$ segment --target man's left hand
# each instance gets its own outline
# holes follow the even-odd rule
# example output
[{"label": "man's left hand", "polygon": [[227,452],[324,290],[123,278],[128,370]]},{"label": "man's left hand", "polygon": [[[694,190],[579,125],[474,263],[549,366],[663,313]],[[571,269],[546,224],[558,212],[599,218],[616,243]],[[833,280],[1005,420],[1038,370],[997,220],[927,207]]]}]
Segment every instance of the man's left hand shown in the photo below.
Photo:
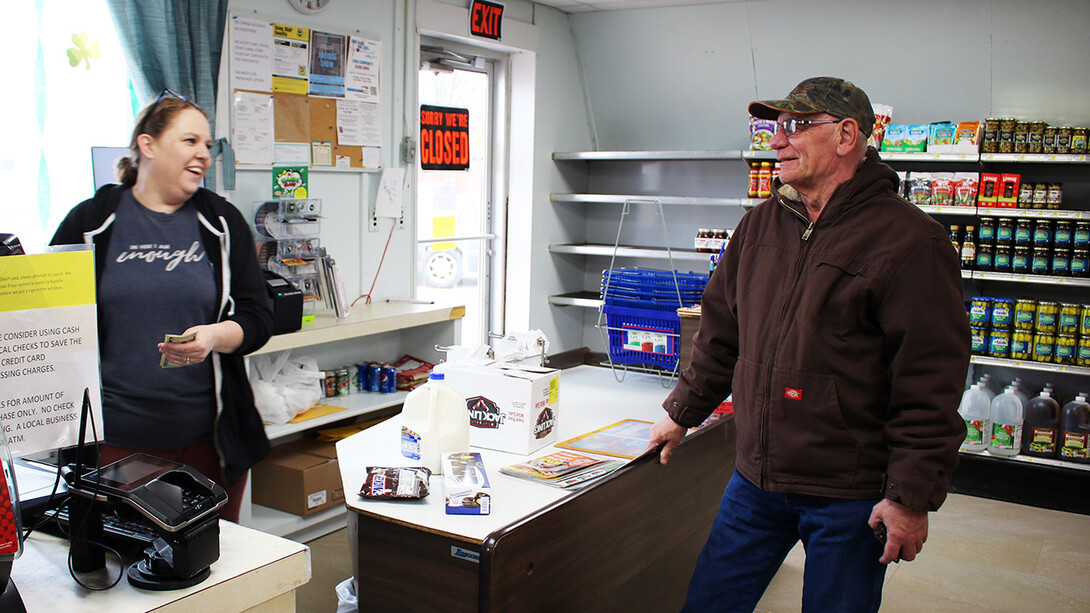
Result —
[{"label": "man's left hand", "polygon": [[919,554],[928,535],[928,512],[913,509],[888,499],[882,499],[873,509],[868,523],[872,529],[877,529],[879,524],[885,524],[886,536],[885,548],[879,562],[885,564],[902,559],[910,562]]}]

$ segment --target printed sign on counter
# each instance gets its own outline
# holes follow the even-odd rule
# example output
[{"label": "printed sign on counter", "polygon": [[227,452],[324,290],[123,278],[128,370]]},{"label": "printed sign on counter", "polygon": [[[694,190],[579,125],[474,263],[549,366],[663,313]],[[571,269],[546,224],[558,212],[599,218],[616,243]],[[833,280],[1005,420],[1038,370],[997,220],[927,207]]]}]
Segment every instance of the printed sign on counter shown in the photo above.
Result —
[{"label": "printed sign on counter", "polygon": [[[76,444],[84,389],[89,389],[93,414],[99,438],[102,434],[101,399],[93,250],[89,247],[32,255],[0,257],[0,417],[13,457]],[[95,439],[88,427],[87,442]]]}]

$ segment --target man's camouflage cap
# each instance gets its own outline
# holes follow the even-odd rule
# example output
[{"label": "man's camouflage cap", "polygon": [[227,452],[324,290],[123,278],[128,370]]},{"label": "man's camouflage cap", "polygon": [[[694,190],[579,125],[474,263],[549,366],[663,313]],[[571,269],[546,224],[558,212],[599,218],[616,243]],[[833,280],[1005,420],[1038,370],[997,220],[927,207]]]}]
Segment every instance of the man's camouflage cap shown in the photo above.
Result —
[{"label": "man's camouflage cap", "polygon": [[872,107],[867,95],[852,83],[842,79],[833,77],[813,77],[800,82],[784,99],[775,100],[755,101],[749,105],[749,112],[752,116],[762,119],[776,120],[780,112],[803,114],[825,112],[839,119],[851,118],[856,120],[862,133],[869,137],[873,131],[875,119]]}]

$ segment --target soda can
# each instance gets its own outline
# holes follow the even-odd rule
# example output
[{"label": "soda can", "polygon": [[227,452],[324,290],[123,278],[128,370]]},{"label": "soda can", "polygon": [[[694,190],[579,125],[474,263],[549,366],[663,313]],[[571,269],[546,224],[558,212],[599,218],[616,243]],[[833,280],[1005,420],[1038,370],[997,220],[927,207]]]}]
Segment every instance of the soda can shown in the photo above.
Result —
[{"label": "soda can", "polygon": [[359,362],[348,367],[351,381],[350,386],[353,394],[366,391],[364,377],[364,372],[360,370],[361,365]]},{"label": "soda can", "polygon": [[380,393],[394,393],[396,390],[396,370],[391,364],[382,364],[380,372]]},{"label": "soda can", "polygon": [[335,371],[331,370],[323,370],[324,378],[324,389],[326,398],[331,398],[336,396],[337,392],[337,379]]},{"label": "soda can", "polygon": [[347,396],[351,393],[349,372],[347,367],[343,367],[336,369],[336,396]]},{"label": "soda can", "polygon": [[368,365],[367,384],[367,388],[369,392],[381,392],[381,365],[377,363],[373,362]]}]

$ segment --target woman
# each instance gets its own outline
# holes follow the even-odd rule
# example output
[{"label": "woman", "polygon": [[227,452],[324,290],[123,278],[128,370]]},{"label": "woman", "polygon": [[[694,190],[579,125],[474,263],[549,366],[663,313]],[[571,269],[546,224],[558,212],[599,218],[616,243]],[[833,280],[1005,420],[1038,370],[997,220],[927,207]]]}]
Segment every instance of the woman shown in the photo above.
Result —
[{"label": "woman", "polygon": [[[71,211],[58,228],[51,244],[93,243],[95,250],[105,443],[99,448],[101,466],[140,451],[189,465],[226,487],[229,499],[220,517],[237,522],[248,469],[270,451],[244,369],[243,356],[261,347],[271,335],[272,314],[247,223],[233,204],[199,185],[210,164],[211,133],[207,117],[198,106],[166,89],[138,118],[130,144],[130,155],[118,161],[119,185],[106,185]],[[165,334],[193,335],[184,342],[163,342]]]}]

